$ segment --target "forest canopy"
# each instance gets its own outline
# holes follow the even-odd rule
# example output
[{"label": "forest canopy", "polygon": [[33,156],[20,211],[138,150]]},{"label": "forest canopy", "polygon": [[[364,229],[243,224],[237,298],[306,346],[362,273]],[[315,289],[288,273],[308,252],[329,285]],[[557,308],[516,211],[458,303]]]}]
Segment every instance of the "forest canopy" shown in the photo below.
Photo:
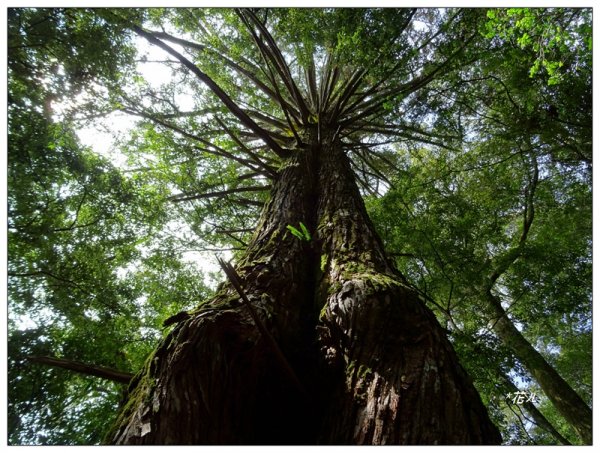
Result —
[{"label": "forest canopy", "polygon": [[[590,444],[591,440],[592,365],[592,9],[564,8],[423,8],[286,8],[260,9],[194,8],[9,8],[8,13],[7,147],[8,351],[8,440],[11,445],[99,445],[124,418],[120,409],[133,393],[128,383],[149,365],[158,345],[201,310],[214,310],[213,301],[230,294],[216,258],[236,264],[245,282],[265,275],[252,250],[272,223],[265,217],[278,198],[283,176],[318,144],[328,140],[339,145],[365,208],[365,229],[377,232],[386,263],[436,316],[506,445]],[[346,272],[368,279],[358,256],[343,263],[333,255],[336,216],[324,222],[307,211],[302,217],[283,218],[273,251],[289,248],[315,262],[314,293],[327,281],[326,298],[347,288],[333,280]],[[322,208],[324,181],[309,161],[306,181],[287,186],[289,201],[302,192]],[[334,321],[333,309],[321,303],[314,322]],[[265,319],[278,318],[267,301],[263,305]],[[280,341],[293,358],[296,343]],[[406,328],[390,317],[390,332]],[[392,286],[389,270],[377,283]],[[366,263],[380,259],[361,254]]]}]

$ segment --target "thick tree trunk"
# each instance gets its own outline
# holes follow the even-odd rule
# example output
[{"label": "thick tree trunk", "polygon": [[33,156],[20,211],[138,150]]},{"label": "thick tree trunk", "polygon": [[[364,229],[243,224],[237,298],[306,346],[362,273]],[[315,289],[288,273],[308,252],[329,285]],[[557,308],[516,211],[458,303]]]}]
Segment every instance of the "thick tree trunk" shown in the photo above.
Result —
[{"label": "thick tree trunk", "polygon": [[[176,325],[131,384],[129,398],[108,441],[123,444],[433,444],[497,443],[501,440],[468,376],[457,362],[457,358],[435,318],[387,261],[383,248],[369,220],[338,137],[316,129],[307,133],[306,141],[312,146],[298,151],[281,171],[259,226],[244,258],[237,265],[244,292],[283,352],[303,387],[301,391],[275,356],[272,346],[259,332],[237,294],[228,286],[184,321]],[[301,221],[313,234],[310,240],[299,239],[288,231],[287,226],[299,227]]]},{"label": "thick tree trunk", "polygon": [[322,349],[334,376],[333,394],[321,434],[324,443],[395,444],[451,444],[494,443],[500,441],[497,430],[491,423],[477,393],[463,369],[437,320],[388,262],[381,243],[368,218],[348,163],[340,148],[339,142],[334,142],[326,152],[320,153],[320,194],[318,236],[322,261],[327,263],[319,285],[319,294],[324,303],[319,324]]},{"label": "thick tree trunk", "polygon": [[585,444],[592,444],[593,431],[592,422],[592,411],[583,400],[516,328],[505,312],[498,298],[488,291],[487,298],[494,315],[493,330],[504,343],[511,348],[517,357],[538,383],[546,395],[561,414],[575,429]]}]

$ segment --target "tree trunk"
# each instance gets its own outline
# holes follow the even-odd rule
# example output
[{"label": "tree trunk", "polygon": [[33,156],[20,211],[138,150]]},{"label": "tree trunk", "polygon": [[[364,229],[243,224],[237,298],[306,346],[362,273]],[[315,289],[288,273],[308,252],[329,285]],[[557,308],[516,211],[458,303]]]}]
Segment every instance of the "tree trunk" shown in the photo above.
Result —
[{"label": "tree trunk", "polygon": [[[554,437],[557,441],[563,445],[572,445],[569,441],[561,435],[545,416],[536,408],[533,402],[525,401],[522,405],[525,410],[529,413],[534,422],[534,423]],[[509,377],[499,370],[500,376],[506,390],[507,395],[511,393],[519,392],[520,390],[511,380]]]},{"label": "tree trunk", "polygon": [[511,348],[517,357],[538,383],[546,395],[561,414],[575,429],[585,444],[592,444],[593,431],[592,424],[592,411],[582,399],[531,344],[523,336],[516,328],[502,307],[499,299],[488,290],[487,299],[494,313],[494,320],[493,330],[504,343]]},{"label": "tree trunk", "polygon": [[[381,243],[369,220],[338,136],[316,129],[306,132],[307,149],[298,149],[281,171],[248,250],[237,266],[245,294],[279,346],[304,389],[298,389],[240,301],[239,295],[228,285],[187,319],[174,327],[130,386],[130,396],[108,441],[121,444],[488,444],[502,441],[468,376],[457,362],[457,358],[436,319],[388,262]],[[299,229],[302,221],[313,237],[301,239],[288,232],[288,225]]]}]

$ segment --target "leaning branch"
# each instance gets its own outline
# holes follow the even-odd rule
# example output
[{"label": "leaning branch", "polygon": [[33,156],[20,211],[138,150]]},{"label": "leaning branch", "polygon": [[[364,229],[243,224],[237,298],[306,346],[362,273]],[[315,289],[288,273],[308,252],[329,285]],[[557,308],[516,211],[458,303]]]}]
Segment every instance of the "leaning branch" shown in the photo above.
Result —
[{"label": "leaning branch", "polygon": [[164,32],[150,32],[156,37],[164,41],[169,41],[182,46],[188,48],[200,51],[208,51],[217,57],[228,66],[237,72],[245,76],[254,83],[257,87],[271,98],[275,100],[275,93],[265,84],[251,71],[238,64],[218,51],[201,44],[196,43],[172,36]]},{"label": "leaning branch", "polygon": [[459,49],[454,52],[447,58],[433,69],[415,78],[408,82],[380,91],[364,102],[359,104],[354,104],[344,112],[344,116],[348,119],[343,120],[341,124],[346,127],[358,121],[372,117],[381,114],[385,102],[401,95],[405,97],[417,91],[426,86],[433,81],[442,70],[446,70],[454,60],[467,46],[475,38],[476,34],[473,34],[463,43]]},{"label": "leaning branch", "polygon": [[183,55],[158,38],[152,33],[145,30],[133,23],[129,23],[129,27],[137,34],[145,39],[150,43],[162,49],[174,57],[184,66],[189,70],[209,88],[223,103],[231,113],[239,119],[243,125],[247,127],[260,137],[274,153],[283,159],[289,155],[289,151],[284,149],[271,137],[267,131],[262,128],[239,107],[216,82]]},{"label": "leaning branch", "polygon": [[238,138],[235,134],[219,117],[215,115],[215,119],[221,127],[240,148],[242,152],[248,155],[251,159],[254,162],[260,167],[270,174],[272,177],[276,177],[277,173],[276,169],[273,168],[266,164],[253,152],[246,145],[243,141]]},{"label": "leaning branch", "polygon": [[257,328],[271,349],[280,365],[286,373],[293,384],[300,392],[308,398],[309,397],[307,392],[294,371],[274,338],[268,330],[260,318],[243,290],[241,281],[239,276],[231,264],[217,257],[218,262],[228,278],[240,296],[241,300],[247,308]]},{"label": "leaning branch", "polygon": [[128,114],[142,117],[168,129],[172,130],[185,137],[199,142],[207,147],[193,147],[198,151],[232,160],[248,168],[257,174],[261,174],[269,178],[273,179],[273,171],[262,170],[253,166],[251,161],[236,156],[228,152],[207,140],[199,136],[186,131],[178,126],[142,111],[138,111],[127,108],[122,108],[121,111]]},{"label": "leaning branch", "polygon": [[85,364],[81,362],[65,359],[43,356],[31,356],[26,358],[31,362],[64,369],[87,375],[103,378],[115,382],[125,384],[129,384],[134,375],[105,367]]},{"label": "leaning branch", "polygon": [[270,190],[271,186],[265,185],[266,186],[261,186],[243,187],[213,192],[198,194],[191,195],[187,194],[178,194],[167,198],[167,200],[175,203],[206,198],[212,198],[225,196],[231,194],[245,192],[252,192],[265,191]]}]

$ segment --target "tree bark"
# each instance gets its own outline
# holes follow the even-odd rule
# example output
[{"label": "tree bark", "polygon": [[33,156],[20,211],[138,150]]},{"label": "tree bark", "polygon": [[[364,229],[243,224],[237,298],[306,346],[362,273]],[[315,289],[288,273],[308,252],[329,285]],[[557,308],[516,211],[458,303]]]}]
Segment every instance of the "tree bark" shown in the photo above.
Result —
[{"label": "tree bark", "polygon": [[348,160],[343,153],[339,142],[334,139],[327,152],[318,153],[321,159],[319,189],[321,195],[318,210],[319,222],[317,240],[321,241],[321,257],[326,263],[319,285],[319,295],[324,304],[319,322],[321,349],[334,378],[332,394],[320,439],[323,443],[361,444],[455,444],[496,443],[500,441],[499,433],[490,421],[479,397],[435,317],[387,260],[382,244],[369,219],[354,180]]},{"label": "tree bark", "polygon": [[493,311],[494,317],[493,330],[504,343],[512,349],[516,356],[539,384],[545,394],[560,413],[575,429],[585,444],[591,445],[593,436],[592,417],[592,411],[582,399],[517,329],[508,317],[499,299],[488,290],[487,296],[488,304]]},{"label": "tree bark", "polygon": [[[302,138],[310,146],[296,151],[281,170],[249,248],[236,267],[246,296],[308,394],[300,391],[281,364],[231,285],[227,285],[210,301],[174,327],[130,385],[130,397],[107,441],[122,444],[493,444],[501,441],[499,434],[436,319],[396,270],[390,265],[368,216],[337,134],[314,128]],[[289,232],[287,226],[299,227],[300,221],[310,230],[311,238],[300,239]]]}]

